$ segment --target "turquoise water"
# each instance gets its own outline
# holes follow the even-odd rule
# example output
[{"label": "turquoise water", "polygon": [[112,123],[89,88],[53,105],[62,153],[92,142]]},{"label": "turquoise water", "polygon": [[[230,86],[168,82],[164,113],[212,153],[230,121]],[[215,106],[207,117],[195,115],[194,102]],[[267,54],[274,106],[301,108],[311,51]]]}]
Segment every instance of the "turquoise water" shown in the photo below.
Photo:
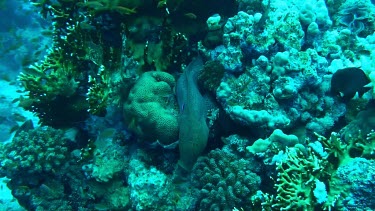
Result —
[{"label": "turquoise water", "polygon": [[310,0],[306,1],[258,0],[189,0],[146,0],[142,1],[120,0],[113,1],[105,0],[5,0],[0,2],[0,175],[1,179],[0,210],[225,210],[374,210],[375,128],[374,90],[375,44],[375,4],[369,0]]}]

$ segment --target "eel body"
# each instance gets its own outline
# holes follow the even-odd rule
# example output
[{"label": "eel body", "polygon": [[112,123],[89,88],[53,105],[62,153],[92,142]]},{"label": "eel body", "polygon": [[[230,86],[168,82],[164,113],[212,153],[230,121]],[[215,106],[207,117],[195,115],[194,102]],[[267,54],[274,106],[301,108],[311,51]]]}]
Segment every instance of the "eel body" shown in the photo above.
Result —
[{"label": "eel body", "polygon": [[177,92],[177,99],[180,111],[179,118],[179,147],[180,157],[179,164],[184,170],[190,171],[201,153],[205,148],[207,144],[209,130],[206,122],[207,110],[205,101],[198,88],[197,77],[203,66],[203,62],[201,58],[197,57],[188,65],[184,72],[177,81],[176,94]]}]

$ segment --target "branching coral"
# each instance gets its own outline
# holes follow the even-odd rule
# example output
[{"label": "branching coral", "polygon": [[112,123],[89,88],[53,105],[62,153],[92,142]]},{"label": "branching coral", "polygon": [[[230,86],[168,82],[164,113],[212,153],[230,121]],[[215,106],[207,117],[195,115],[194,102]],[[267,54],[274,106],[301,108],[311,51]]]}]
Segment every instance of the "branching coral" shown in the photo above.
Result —
[{"label": "branching coral", "polygon": [[342,165],[348,162],[355,157],[375,158],[375,133],[373,130],[367,134],[365,138],[360,135],[351,137],[344,142],[340,137],[340,135],[336,133],[332,133],[329,139],[322,136],[318,136],[320,140],[323,144],[330,155],[337,159],[338,166]]},{"label": "branching coral", "polygon": [[277,165],[278,177],[275,187],[277,190],[276,203],[271,206],[283,210],[299,209],[308,210],[313,210],[315,206],[313,190],[314,192],[315,184],[325,173],[325,169],[328,163],[317,156],[310,150],[306,151],[306,156],[299,148],[291,148],[286,150],[286,160]]},{"label": "branching coral", "polygon": [[72,60],[64,60],[64,53],[60,48],[51,52],[42,63],[29,66],[20,74],[19,79],[27,92],[27,98],[21,99],[20,106],[37,114],[43,124],[49,125],[57,127],[68,125],[74,122],[82,121],[86,117],[87,104],[85,99],[78,90],[79,84],[78,78],[82,75],[74,69],[75,67]]},{"label": "branching coral", "polygon": [[85,18],[83,14],[74,10],[74,2],[68,1],[64,1],[54,4],[49,1],[33,1],[36,6],[40,8],[41,12],[45,18],[50,15],[53,22],[53,46],[49,49],[45,59],[24,69],[19,78],[28,94],[28,97],[21,102],[21,106],[36,113],[44,124],[58,127],[67,126],[85,119],[87,115],[87,104],[84,95],[83,87],[85,79],[84,69],[89,68],[84,64],[85,46],[87,36],[83,35],[82,30],[79,24]]},{"label": "branching coral", "polygon": [[[134,84],[136,76],[135,70],[138,68],[138,63],[131,58],[126,56],[125,52],[121,52],[121,62],[113,67],[109,68],[103,65],[103,62],[99,62],[104,58],[95,59],[95,57],[102,57],[104,53],[100,46],[96,46],[97,51],[92,53],[92,56],[88,55],[89,59],[96,64],[101,65],[98,68],[97,74],[89,75],[88,82],[90,86],[87,93],[87,99],[89,108],[88,111],[93,114],[100,116],[106,114],[106,110],[108,105],[114,105],[119,106],[125,101],[128,96],[130,89]],[[123,33],[122,38],[122,51],[126,48],[126,44],[127,38]],[[88,49],[93,51],[93,48]]]},{"label": "branching coral", "polygon": [[6,176],[9,178],[16,178],[24,176],[27,174],[31,177],[34,177],[38,175],[49,174],[54,174],[69,160],[68,143],[69,139],[64,136],[64,131],[54,129],[50,127],[42,127],[28,131],[23,131],[16,135],[12,142],[5,145],[1,153],[2,162],[0,167],[2,176]]},{"label": "branching coral", "polygon": [[[45,18],[50,16],[53,22],[53,46],[49,49],[45,59],[24,69],[19,78],[27,92],[27,97],[21,100],[21,106],[36,113],[43,124],[58,127],[70,126],[86,120],[89,113],[97,115],[104,115],[109,102],[118,105],[124,101],[134,80],[134,70],[137,64],[126,56],[126,38],[119,23],[113,23],[104,18],[90,15],[86,8],[78,10],[77,7],[82,1],[59,1],[55,2],[47,1],[33,1],[35,6],[39,8]],[[116,39],[107,35],[109,30],[116,33]],[[107,39],[115,39],[110,41]]]},{"label": "branching coral", "polygon": [[[350,193],[348,192],[349,188],[353,188],[353,180],[348,178],[341,173],[349,167],[351,162],[357,162],[358,157],[371,157],[374,150],[375,134],[372,130],[367,136],[367,138],[355,137],[351,137],[345,144],[338,133],[332,133],[330,137],[326,138],[317,134],[318,140],[316,143],[311,143],[306,147],[296,146],[292,148],[288,148],[285,153],[285,157],[277,165],[277,170],[278,174],[275,186],[277,193],[275,197],[268,197],[269,202],[263,204],[267,207],[269,203],[273,203],[272,207],[282,210],[299,209],[312,210],[318,208],[323,209],[342,208]],[[368,179],[362,177],[362,181],[357,181],[357,183],[361,183]]]}]

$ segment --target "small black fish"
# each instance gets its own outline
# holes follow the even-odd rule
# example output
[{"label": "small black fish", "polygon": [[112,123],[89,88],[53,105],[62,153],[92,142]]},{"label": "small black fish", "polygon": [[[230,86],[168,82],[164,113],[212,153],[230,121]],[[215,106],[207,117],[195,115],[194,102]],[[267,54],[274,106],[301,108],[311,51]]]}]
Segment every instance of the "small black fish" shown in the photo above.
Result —
[{"label": "small black fish", "polygon": [[16,99],[12,100],[12,103],[16,103],[19,102],[20,99],[18,98],[14,98]]},{"label": "small black fish", "polygon": [[354,67],[350,67],[348,68],[340,69],[335,72],[332,76],[331,81],[331,93],[335,95],[340,96],[343,101],[346,102],[353,98],[356,94],[357,92],[360,98],[363,94],[371,89],[370,87],[365,87],[366,85],[370,83],[370,81],[362,69]]},{"label": "small black fish", "polygon": [[27,120],[26,117],[25,117],[22,115],[18,113],[13,113],[13,117],[15,121],[16,120],[18,122],[25,122]]},{"label": "small black fish", "polygon": [[19,125],[14,125],[16,126],[11,127],[9,131],[9,133],[12,133],[18,130],[20,127]]},{"label": "small black fish", "polygon": [[28,120],[26,121],[21,125],[17,127],[17,126],[14,127],[10,130],[13,132],[15,131],[16,132],[15,135],[16,137],[20,132],[24,131],[28,131],[35,128],[34,127],[32,120]]},{"label": "small black fish", "polygon": [[1,73],[0,76],[0,80],[3,80],[7,82],[11,82],[12,81],[12,77],[8,74],[4,73]]}]

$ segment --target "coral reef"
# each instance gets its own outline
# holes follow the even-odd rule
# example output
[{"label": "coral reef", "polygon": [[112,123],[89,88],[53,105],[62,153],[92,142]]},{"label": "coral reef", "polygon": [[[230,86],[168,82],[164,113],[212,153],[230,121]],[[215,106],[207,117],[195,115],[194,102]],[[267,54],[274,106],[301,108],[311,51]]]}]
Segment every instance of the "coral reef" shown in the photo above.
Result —
[{"label": "coral reef", "polygon": [[[364,71],[369,74],[373,65],[367,53],[371,44],[363,40],[363,46],[356,45],[355,35],[348,33],[344,30],[340,31],[331,28],[332,22],[324,2],[319,0],[316,5],[309,1],[299,6],[287,2],[273,1],[268,4],[264,2],[260,6],[251,1],[241,1],[241,7],[247,8],[228,20],[224,26],[223,44],[211,50],[200,46],[201,50],[207,58],[220,62],[225,66],[226,74],[217,90],[217,99],[231,119],[238,123],[250,128],[255,126],[263,129],[258,132],[260,136],[268,135],[275,129],[292,129],[301,123],[306,126],[308,134],[312,135],[313,131],[323,134],[332,129],[334,125],[344,114],[346,110],[346,106],[336,98],[331,96],[329,80],[332,73],[341,68],[364,65]],[[353,54],[359,47],[364,52],[360,59]],[[230,55],[226,52],[234,52],[237,56]],[[264,23],[265,27],[259,27],[259,23]],[[269,19],[266,23],[263,19]]]},{"label": "coral reef", "polygon": [[[19,46],[4,54],[8,59],[11,51],[24,67],[16,82],[9,82],[19,93],[13,102],[10,95],[0,95],[6,102],[3,107],[18,106],[34,113],[42,124],[31,128],[31,122],[11,109],[8,115],[2,115],[0,123],[8,125],[14,136],[13,140],[0,145],[0,176],[7,177],[6,185],[22,207],[28,210],[335,210],[374,209],[373,182],[375,151],[375,115],[374,104],[375,64],[374,1],[368,0],[289,0],[238,0],[142,1],[120,0],[32,0],[27,4],[36,11],[28,21],[13,20],[32,26],[37,11],[49,24],[40,35],[31,37],[51,36],[52,42],[45,48],[23,61]],[[0,42],[7,47],[9,39],[28,49],[17,29]],[[0,74],[2,80],[6,81],[8,76]]]},{"label": "coral reef", "polygon": [[[84,17],[78,13],[73,9],[74,5],[70,2],[63,2],[59,4],[51,5],[47,6],[42,3],[35,2],[34,5],[41,7],[41,13],[45,18],[49,13],[56,14],[51,18],[54,23],[53,32],[53,44],[48,50],[47,55],[42,61],[25,67],[19,78],[29,96],[20,103],[21,106],[36,113],[43,124],[56,127],[69,126],[75,122],[83,121],[87,116],[87,105],[85,97],[81,93],[80,88],[83,82],[83,73],[79,71],[85,68],[82,57],[85,53],[86,39],[81,36],[82,32],[82,27],[77,23],[81,22]],[[65,104],[61,102],[69,102]],[[76,38],[81,37],[81,39]]]},{"label": "coral reef", "polygon": [[[295,127],[301,121],[305,124],[310,131],[317,131],[323,133],[328,129],[332,127],[334,122],[344,115],[345,109],[344,105],[328,95],[329,82],[324,79],[328,73],[323,69],[327,62],[323,57],[318,56],[316,51],[309,49],[305,52],[300,52],[294,51],[284,52],[283,57],[278,52],[270,63],[265,57],[259,57],[255,66],[238,77],[232,76],[225,77],[217,91],[217,97],[219,101],[233,120],[247,126],[256,126],[268,131],[267,133],[277,128],[283,129]],[[270,76],[269,69],[272,61],[274,66]],[[286,62],[276,61],[286,56]]]},{"label": "coral reef", "polygon": [[[119,146],[121,139],[115,134],[112,136],[102,134],[99,139],[95,141],[96,147],[92,160],[83,160],[79,146],[77,132],[74,130],[63,131],[54,129],[50,127],[40,127],[27,131],[22,131],[17,134],[12,142],[1,146],[2,152],[0,156],[2,159],[0,170],[1,176],[5,176],[9,178],[8,187],[12,189],[13,195],[21,205],[29,210],[38,210],[61,209],[66,210],[89,209],[127,209],[130,205],[130,191],[123,180],[124,169],[127,163],[126,157],[122,157],[127,151],[126,147]],[[103,164],[104,160],[109,163]]]},{"label": "coral reef", "polygon": [[293,135],[288,135],[284,133],[279,129],[275,129],[272,133],[268,138],[264,139],[259,139],[254,142],[249,146],[246,147],[246,150],[251,153],[257,156],[257,157],[261,157],[264,163],[268,165],[274,163],[276,159],[277,161],[277,156],[279,153],[284,151],[286,147],[293,147],[298,144],[300,143],[300,142],[297,136]]},{"label": "coral reef", "polygon": [[335,177],[337,177],[339,181],[336,185],[343,187],[347,190],[349,194],[344,198],[342,203],[348,210],[357,209],[374,209],[374,198],[372,192],[374,190],[375,186],[373,178],[374,172],[374,160],[367,160],[363,158],[354,158],[349,162],[344,165],[340,166],[337,170]]},{"label": "coral reef", "polygon": [[70,210],[69,202],[62,198],[64,195],[64,184],[57,178],[62,177],[63,173],[67,167],[67,164],[72,161],[70,155],[71,148],[74,144],[76,131],[67,131],[57,130],[50,127],[40,127],[26,131],[22,131],[17,134],[11,142],[2,146],[0,172],[2,177],[5,176],[11,179],[7,185],[12,189],[13,195],[23,207],[28,208],[37,209],[48,208],[55,209],[60,208]]},{"label": "coral reef", "polygon": [[241,207],[246,210],[252,209],[251,197],[259,187],[260,183],[260,177],[251,171],[249,160],[239,158],[234,153],[227,151],[217,149],[212,151],[205,157],[199,158],[193,170],[193,181],[199,190],[199,198],[197,204],[198,209],[207,210],[229,210],[235,207]]},{"label": "coral reef", "polygon": [[130,197],[133,202],[134,209],[139,210],[152,209],[157,203],[159,208],[165,207],[172,202],[167,200],[168,194],[169,196],[171,190],[168,188],[170,181],[167,181],[168,179],[167,175],[153,167],[149,168],[145,167],[143,163],[136,159],[132,159],[129,164],[129,175],[128,179],[129,185],[131,189],[131,193]]},{"label": "coral reef", "polygon": [[68,147],[69,141],[74,141],[64,136],[64,131],[54,129],[50,127],[41,127],[27,131],[23,131],[16,135],[12,141],[3,147],[2,155],[1,170],[2,176],[6,176],[9,178],[19,177],[27,172],[30,177],[35,177],[36,180],[39,174],[56,174],[56,170],[62,167],[69,159],[69,152]]},{"label": "coral reef", "polygon": [[375,11],[375,6],[369,1],[365,0],[357,1],[353,1],[349,0],[344,3],[339,7],[339,11],[337,12],[335,17],[337,25],[345,27],[349,29],[353,33],[358,36],[365,37],[373,33],[375,28],[374,21]]},{"label": "coral reef", "polygon": [[122,175],[124,171],[127,167],[128,163],[127,157],[122,155],[124,155],[127,153],[127,147],[122,147],[114,143],[122,141],[122,138],[115,129],[112,128],[101,131],[96,140],[93,142],[94,150],[92,151],[93,157],[92,162],[85,164],[82,168],[85,172],[88,178],[94,178],[98,182],[105,183],[118,178]]},{"label": "coral reef", "polygon": [[[342,209],[344,206],[349,207],[353,204],[357,203],[361,206],[368,206],[358,194],[351,198],[350,195],[355,193],[353,183],[353,179],[359,185],[362,183],[367,183],[370,190],[374,188],[372,184],[368,184],[368,174],[363,174],[363,177],[358,177],[358,173],[364,169],[368,169],[371,161],[363,160],[363,157],[367,157],[371,152],[367,149],[373,149],[374,138],[373,131],[367,135],[367,138],[356,137],[352,137],[345,143],[339,138],[339,134],[333,133],[328,139],[319,135],[317,142],[311,143],[306,147],[300,145],[290,148],[286,148],[285,154],[280,158],[276,165],[278,173],[275,188],[277,191],[276,197],[268,197],[264,207],[274,207],[281,210],[295,209],[301,207],[304,209],[315,209],[320,206],[323,209]],[[346,172],[350,169],[357,169],[348,177]],[[368,200],[373,200],[369,197]]]},{"label": "coral reef", "polygon": [[131,159],[129,163],[129,167],[127,171],[127,179],[129,186],[130,194],[130,198],[132,202],[132,208],[135,210],[141,210],[154,209],[156,208],[166,210],[193,210],[196,194],[196,192],[189,183],[175,183],[172,176],[167,174],[155,166],[148,165],[147,162],[143,161],[149,157],[148,152],[142,150],[138,150],[131,155]]},{"label": "coral reef", "polygon": [[327,201],[327,195],[325,186],[323,182],[323,193],[326,197],[322,199],[320,198],[324,196],[317,195],[317,193],[321,194],[322,191],[317,190],[318,186],[315,184],[321,184],[320,180],[327,172],[324,171],[327,164],[327,161],[321,159],[309,150],[305,155],[296,147],[286,151],[287,156],[284,161],[277,165],[278,175],[277,184],[274,186],[277,190],[277,195],[275,199],[276,203],[271,206],[281,210],[286,210],[302,208],[302,209],[311,210],[317,205]]},{"label": "coral reef", "polygon": [[175,109],[175,103],[172,96],[173,92],[172,91],[175,84],[175,80],[172,75],[162,72],[151,71],[145,73],[139,78],[134,86],[131,90],[128,98],[124,105],[124,117],[130,128],[132,130],[143,139],[150,142],[159,141],[161,144],[168,145],[178,140],[178,133],[177,112]]},{"label": "coral reef", "polygon": [[215,94],[216,94],[216,90],[219,86],[223,77],[224,77],[225,70],[223,65],[218,61],[207,61],[204,65],[203,69],[200,73],[198,77],[198,82],[207,90]]}]

